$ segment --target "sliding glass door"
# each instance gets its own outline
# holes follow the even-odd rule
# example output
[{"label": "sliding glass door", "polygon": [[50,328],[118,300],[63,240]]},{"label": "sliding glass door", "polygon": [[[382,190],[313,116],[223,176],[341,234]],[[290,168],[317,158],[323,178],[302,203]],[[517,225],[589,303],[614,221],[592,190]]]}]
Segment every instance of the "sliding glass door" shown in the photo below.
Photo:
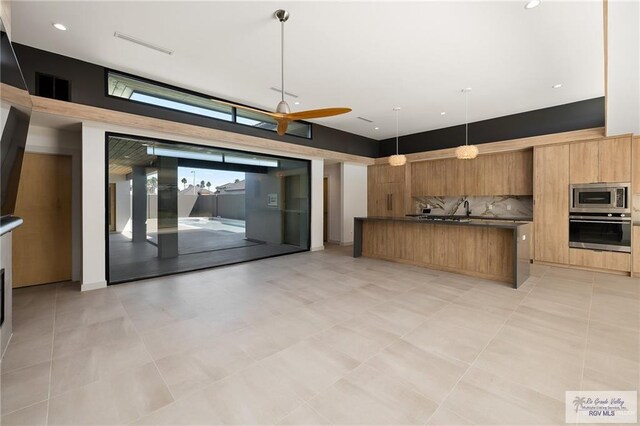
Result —
[{"label": "sliding glass door", "polygon": [[308,161],[164,141],[108,134],[107,141],[110,196],[108,209],[114,217],[108,234],[108,274],[110,283],[115,283],[211,267],[308,250],[310,224],[310,169]]}]

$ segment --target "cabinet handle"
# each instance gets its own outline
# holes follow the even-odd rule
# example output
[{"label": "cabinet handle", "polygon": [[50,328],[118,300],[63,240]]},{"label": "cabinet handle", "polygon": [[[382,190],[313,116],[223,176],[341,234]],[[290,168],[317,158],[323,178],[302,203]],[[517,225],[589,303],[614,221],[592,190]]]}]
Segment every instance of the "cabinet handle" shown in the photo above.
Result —
[{"label": "cabinet handle", "polygon": [[390,199],[390,208],[389,210],[393,211],[393,193],[391,193],[390,195],[389,193]]}]

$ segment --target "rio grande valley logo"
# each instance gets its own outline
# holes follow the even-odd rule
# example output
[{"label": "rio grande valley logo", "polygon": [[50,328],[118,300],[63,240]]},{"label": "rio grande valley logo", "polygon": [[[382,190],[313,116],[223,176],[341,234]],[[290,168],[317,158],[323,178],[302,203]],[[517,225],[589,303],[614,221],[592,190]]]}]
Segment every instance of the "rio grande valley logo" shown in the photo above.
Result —
[{"label": "rio grande valley logo", "polygon": [[568,423],[637,423],[637,391],[565,391],[565,397],[566,408],[565,413],[565,421]]}]

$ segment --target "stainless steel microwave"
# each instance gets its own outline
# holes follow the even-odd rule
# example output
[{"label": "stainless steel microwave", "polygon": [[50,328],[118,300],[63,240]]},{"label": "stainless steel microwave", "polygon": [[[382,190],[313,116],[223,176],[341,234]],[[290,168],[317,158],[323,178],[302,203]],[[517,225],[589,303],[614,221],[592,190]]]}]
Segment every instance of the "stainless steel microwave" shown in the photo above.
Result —
[{"label": "stainless steel microwave", "polygon": [[570,212],[575,213],[630,213],[629,200],[630,183],[592,183],[588,184],[574,184],[570,185],[570,197],[571,201]]}]

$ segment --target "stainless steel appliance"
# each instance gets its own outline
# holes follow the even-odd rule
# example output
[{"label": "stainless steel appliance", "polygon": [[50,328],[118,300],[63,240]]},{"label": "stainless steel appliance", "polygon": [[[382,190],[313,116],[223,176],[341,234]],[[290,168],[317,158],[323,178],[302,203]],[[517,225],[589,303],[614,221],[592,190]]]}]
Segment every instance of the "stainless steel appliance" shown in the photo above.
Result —
[{"label": "stainless steel appliance", "polygon": [[631,218],[622,213],[609,213],[605,214],[594,212],[569,215],[569,247],[592,249],[606,251],[631,252]]},{"label": "stainless steel appliance", "polygon": [[591,183],[589,184],[574,184],[570,185],[570,201],[571,199],[570,213],[615,213],[630,214],[629,199],[630,183]]}]

